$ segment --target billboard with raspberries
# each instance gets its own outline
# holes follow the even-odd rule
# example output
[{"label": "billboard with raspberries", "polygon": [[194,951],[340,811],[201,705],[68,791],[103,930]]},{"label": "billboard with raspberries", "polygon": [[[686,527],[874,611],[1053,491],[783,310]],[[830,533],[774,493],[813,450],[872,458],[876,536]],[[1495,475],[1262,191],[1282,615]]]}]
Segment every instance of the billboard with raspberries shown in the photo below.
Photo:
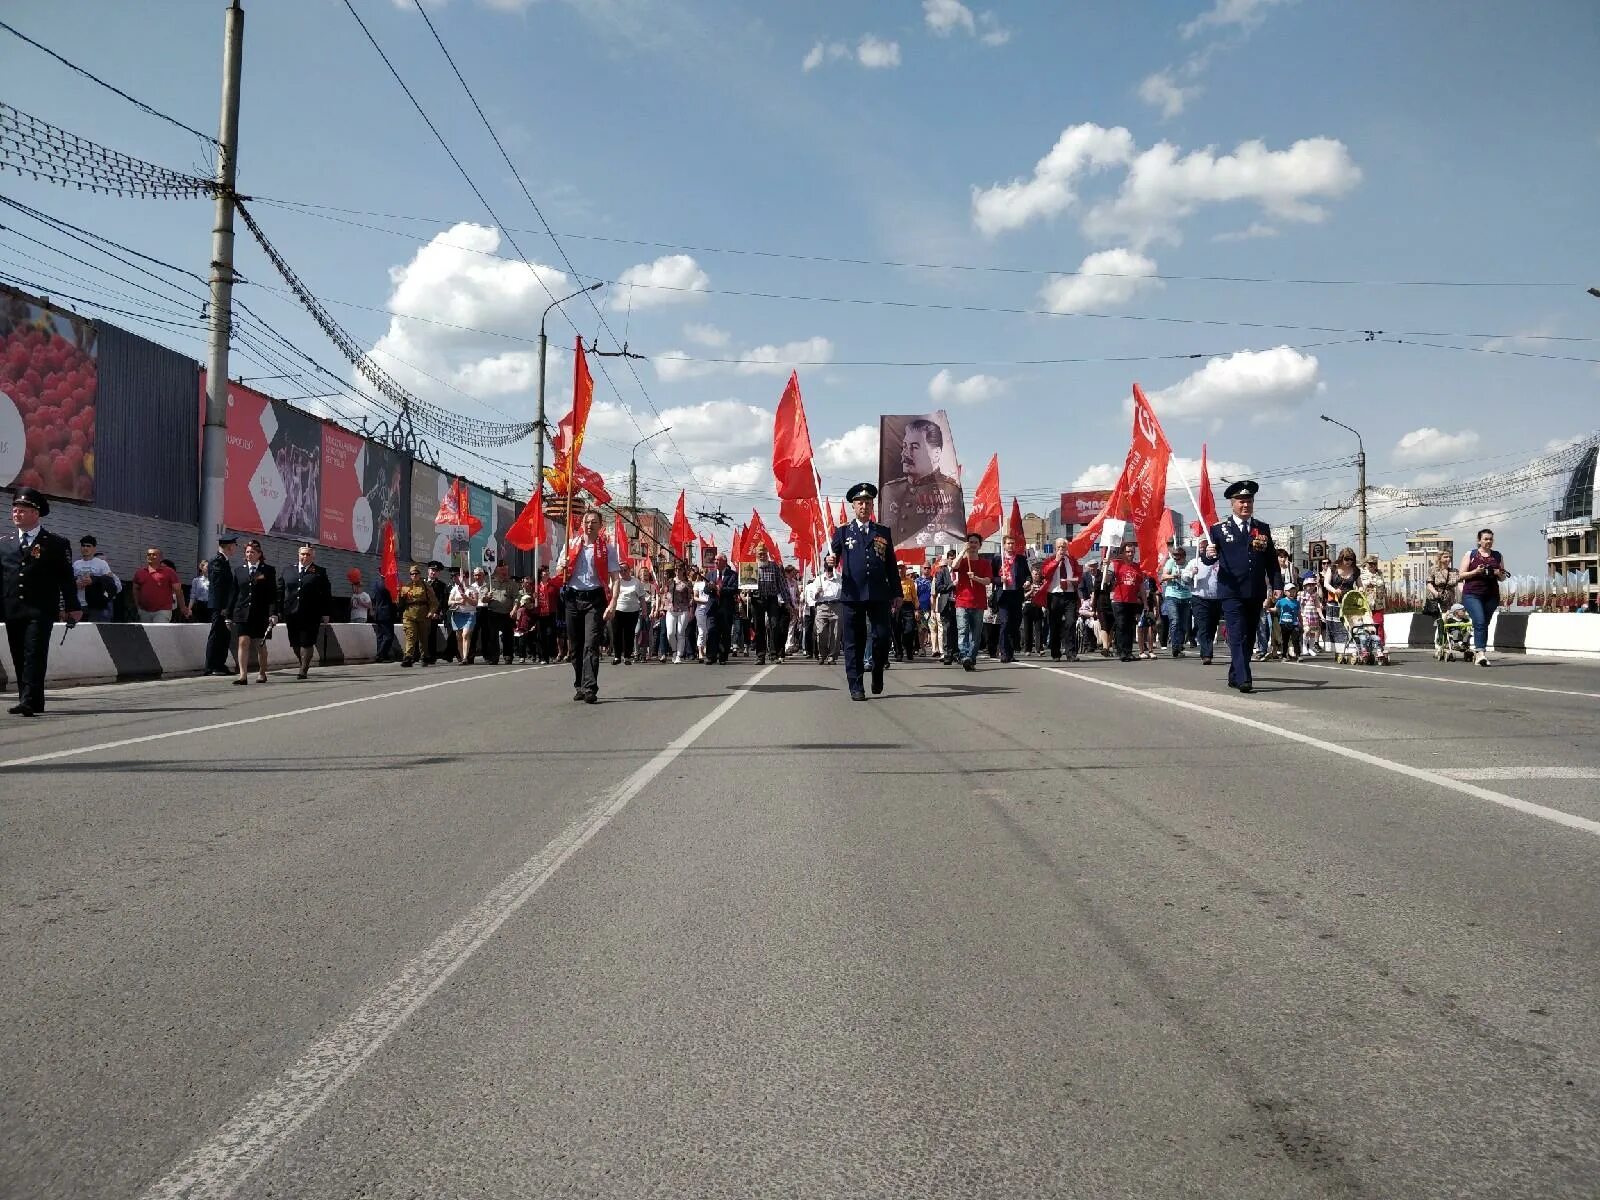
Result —
[{"label": "billboard with raspberries", "polygon": [[97,373],[94,324],[90,321],[9,292],[0,292],[0,487],[31,486],[51,496],[92,502],[95,491],[95,401]]}]

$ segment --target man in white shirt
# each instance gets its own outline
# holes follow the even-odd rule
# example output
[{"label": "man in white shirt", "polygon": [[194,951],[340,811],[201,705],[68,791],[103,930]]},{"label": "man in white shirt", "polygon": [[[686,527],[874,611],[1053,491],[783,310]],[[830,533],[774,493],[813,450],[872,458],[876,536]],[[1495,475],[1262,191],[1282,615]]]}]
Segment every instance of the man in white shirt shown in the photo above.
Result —
[{"label": "man in white shirt", "polygon": [[814,579],[808,588],[810,604],[814,606],[814,621],[817,659],[824,665],[832,665],[837,662],[840,645],[840,608],[841,582],[836,570],[837,561],[831,553],[824,558],[823,572]]},{"label": "man in white shirt", "polygon": [[581,534],[568,541],[565,562],[566,584],[565,604],[567,637],[572,656],[574,676],[574,701],[597,704],[601,632],[610,602],[615,599],[614,582],[619,576],[620,562],[616,546],[603,535],[599,511],[591,509],[585,515]]},{"label": "man in white shirt", "polygon": [[1195,635],[1198,642],[1203,665],[1210,665],[1213,656],[1215,636],[1220,616],[1220,609],[1217,598],[1217,575],[1218,565],[1210,541],[1201,541],[1196,559],[1182,568],[1180,575],[1191,589],[1191,606]]},{"label": "man in white shirt", "polygon": [[1068,553],[1069,540],[1059,537],[1055,544],[1055,555],[1043,563],[1042,572],[1048,581],[1044,597],[1048,621],[1048,644],[1052,660],[1060,660],[1064,649],[1068,661],[1079,661],[1077,630],[1082,573],[1079,564]]},{"label": "man in white shirt", "polygon": [[78,593],[79,606],[85,612],[85,620],[92,622],[111,622],[113,618],[112,607],[114,599],[121,589],[120,583],[105,559],[98,556],[97,539],[92,535],[84,535],[80,540],[80,558],[72,563]]}]

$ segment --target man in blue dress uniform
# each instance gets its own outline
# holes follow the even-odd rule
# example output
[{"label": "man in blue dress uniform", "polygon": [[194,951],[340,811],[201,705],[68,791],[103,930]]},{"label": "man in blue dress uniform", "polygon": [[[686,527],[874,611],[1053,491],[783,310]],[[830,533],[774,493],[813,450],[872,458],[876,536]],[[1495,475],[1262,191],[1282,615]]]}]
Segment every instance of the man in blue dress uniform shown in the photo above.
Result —
[{"label": "man in blue dress uniform", "polygon": [[52,626],[63,613],[69,625],[82,619],[69,541],[40,527],[40,522],[51,510],[46,496],[27,486],[16,488],[10,505],[15,532],[0,541],[0,619],[4,622],[18,688],[18,703],[7,710],[11,715],[34,717],[45,708],[44,690]]},{"label": "man in blue dress uniform", "polygon": [[1227,630],[1231,656],[1228,684],[1245,694],[1253,690],[1250,662],[1251,650],[1260,616],[1270,591],[1283,589],[1283,580],[1269,525],[1253,518],[1254,500],[1260,486],[1253,480],[1237,480],[1226,489],[1225,498],[1231,502],[1233,515],[1210,528],[1208,535],[1218,559],[1216,590]]},{"label": "man in blue dress uniform", "polygon": [[892,599],[901,593],[894,565],[892,531],[872,519],[872,506],[878,492],[874,485],[862,481],[849,490],[846,499],[853,505],[854,520],[833,532],[831,549],[840,566],[841,636],[847,680],[852,701],[866,700],[862,679],[864,655],[869,631],[872,641],[872,693],[882,692],[884,667],[891,649],[890,612]]}]

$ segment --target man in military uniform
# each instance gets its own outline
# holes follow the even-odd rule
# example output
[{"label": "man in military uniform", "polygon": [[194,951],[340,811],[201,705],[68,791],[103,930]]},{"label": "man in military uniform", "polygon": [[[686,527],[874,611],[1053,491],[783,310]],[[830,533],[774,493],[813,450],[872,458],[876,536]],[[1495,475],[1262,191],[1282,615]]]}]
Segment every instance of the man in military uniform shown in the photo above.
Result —
[{"label": "man in military uniform", "polygon": [[841,633],[847,680],[852,701],[864,701],[866,697],[861,680],[868,633],[872,639],[872,693],[882,692],[884,668],[891,648],[890,611],[893,598],[900,592],[894,564],[892,536],[889,528],[872,520],[872,506],[878,491],[871,483],[861,482],[846,493],[855,513],[853,521],[834,531],[830,550],[840,565]]},{"label": "man in military uniform", "polygon": [[49,513],[48,500],[33,488],[21,486],[13,495],[11,514],[16,531],[0,543],[0,618],[4,621],[18,688],[18,703],[8,710],[11,715],[33,717],[43,710],[45,702],[44,687],[51,632],[58,615],[64,613],[69,625],[82,619],[69,541],[40,527],[40,520]]},{"label": "man in military uniform", "polygon": [[1270,591],[1283,589],[1283,579],[1269,526],[1253,518],[1254,500],[1260,486],[1253,480],[1237,480],[1226,489],[1225,498],[1231,503],[1233,515],[1210,527],[1208,537],[1218,558],[1216,591],[1228,633],[1231,657],[1228,685],[1246,694],[1253,690],[1250,655],[1263,607]]},{"label": "man in military uniform", "polygon": [[409,566],[408,581],[400,586],[396,602],[401,614],[404,633],[403,667],[408,668],[419,659],[425,662],[433,661],[427,656],[432,647],[428,640],[432,632],[431,622],[438,617],[438,603],[435,591],[423,577],[423,568],[417,562]]},{"label": "man in military uniform", "polygon": [[307,679],[318,638],[324,626],[330,623],[332,602],[331,585],[325,570],[314,562],[314,547],[304,543],[297,550],[297,568],[283,574],[281,608],[285,615],[289,644],[295,653],[299,667],[298,681]]},{"label": "man in military uniform", "polygon": [[228,668],[228,651],[234,643],[232,615],[237,598],[235,576],[231,561],[238,541],[237,536],[225,535],[218,538],[218,553],[207,564],[207,579],[210,592],[211,620],[206,644],[203,675],[224,675],[231,674]]},{"label": "man in military uniform", "polygon": [[903,434],[900,457],[901,475],[886,481],[883,490],[883,521],[892,531],[892,541],[900,548],[961,545],[965,535],[962,487],[942,470],[943,434],[937,422],[922,417],[909,422]]}]

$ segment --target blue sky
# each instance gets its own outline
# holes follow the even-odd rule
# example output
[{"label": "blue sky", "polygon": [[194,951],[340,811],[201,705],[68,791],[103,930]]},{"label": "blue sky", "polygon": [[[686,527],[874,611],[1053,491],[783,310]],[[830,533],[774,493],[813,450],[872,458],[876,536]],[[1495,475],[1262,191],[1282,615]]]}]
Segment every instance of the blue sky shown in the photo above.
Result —
[{"label": "blue sky", "polygon": [[[1260,515],[1283,523],[1350,495],[1354,470],[1333,463],[1354,441],[1316,419],[1324,411],[1363,432],[1373,483],[1401,486],[1494,474],[1600,425],[1600,366],[1484,350],[1599,358],[1600,340],[1600,226],[1593,217],[1600,188],[1600,19],[1592,2],[1405,4],[1224,0],[1152,4],[928,0],[742,4],[720,0],[452,0],[428,8],[582,279],[634,280],[599,293],[613,331],[651,359],[601,378],[590,455],[620,492],[632,441],[670,423],[640,456],[641,500],[668,507],[686,480],[693,507],[772,516],[769,415],[796,360],[828,493],[876,473],[876,416],[947,407],[968,487],[997,450],[1005,492],[1042,514],[1071,486],[1108,481],[1126,448],[1130,383],[1150,392],[1177,452],[1266,474]],[[340,0],[247,4],[240,188],[250,195],[428,219],[353,216],[383,233],[257,202],[254,212],[308,284],[336,314],[395,375],[429,399],[493,420],[532,417],[531,344],[415,320],[421,317],[531,338],[548,296],[421,124]],[[191,126],[215,129],[223,4],[203,0],[13,0],[8,21]],[[408,0],[354,1],[548,286],[575,286]],[[198,143],[126,105],[9,38],[0,38],[9,103],[164,166],[198,165]],[[211,216],[205,203],[83,197],[7,175],[0,192],[174,262],[205,269]],[[1373,512],[1377,549],[1398,550],[1404,528],[1445,523],[1460,537],[1492,518],[1515,568],[1536,569],[1546,497],[1534,493],[1433,509]],[[339,358],[292,302],[252,284],[240,293],[260,314],[331,367]],[[1361,330],[1431,334],[1450,350],[1361,340]],[[569,405],[570,356],[552,362],[551,419]],[[261,254],[241,235],[240,268],[250,280],[276,284]],[[489,483],[516,474],[452,452],[446,461]],[[1351,285],[1222,282],[1178,275],[1369,281]],[[600,331],[593,309],[567,305],[586,339]],[[1568,286],[1402,287],[1395,280]],[[0,256],[24,267],[21,242],[0,233]],[[487,454],[514,463],[532,456],[525,445]],[[885,261],[1006,269],[911,269]],[[185,330],[158,337],[199,354]]]}]

